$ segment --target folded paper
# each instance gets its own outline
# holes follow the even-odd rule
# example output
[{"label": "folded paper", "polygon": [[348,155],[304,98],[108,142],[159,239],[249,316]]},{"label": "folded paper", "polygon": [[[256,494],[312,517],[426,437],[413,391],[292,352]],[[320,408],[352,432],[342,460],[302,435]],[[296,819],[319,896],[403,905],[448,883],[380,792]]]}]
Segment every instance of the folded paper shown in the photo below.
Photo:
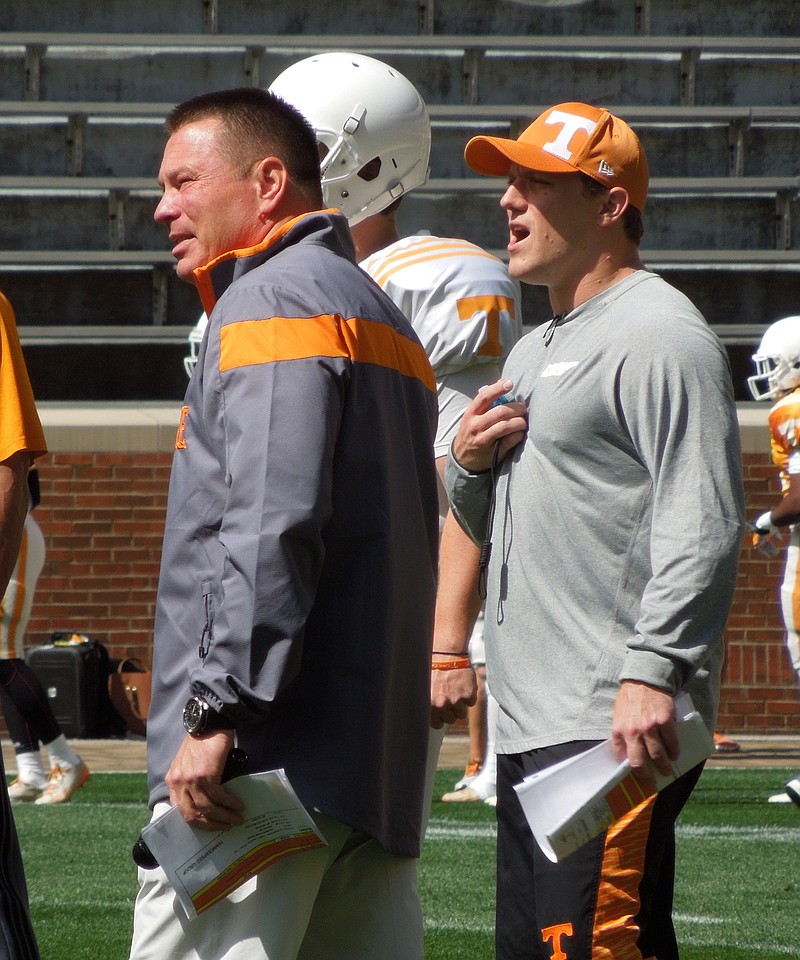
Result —
[{"label": "folded paper", "polygon": [[[645,788],[632,772],[629,761],[617,762],[613,755],[611,741],[607,740],[593,748],[529,776],[515,786],[524,813],[538,845],[551,861],[558,862],[601,833],[655,792]],[[679,758],[672,763],[672,773],[667,777],[654,770],[657,792],[714,753],[712,737],[687,694],[676,697],[676,729],[680,747]]]},{"label": "folded paper", "polygon": [[225,831],[211,832],[194,827],[185,821],[175,806],[143,828],[142,837],[165,872],[189,918],[204,912],[264,869],[287,857],[324,846],[325,842],[308,813],[299,801],[282,769],[238,777],[227,782],[224,787],[244,802],[244,822]]}]

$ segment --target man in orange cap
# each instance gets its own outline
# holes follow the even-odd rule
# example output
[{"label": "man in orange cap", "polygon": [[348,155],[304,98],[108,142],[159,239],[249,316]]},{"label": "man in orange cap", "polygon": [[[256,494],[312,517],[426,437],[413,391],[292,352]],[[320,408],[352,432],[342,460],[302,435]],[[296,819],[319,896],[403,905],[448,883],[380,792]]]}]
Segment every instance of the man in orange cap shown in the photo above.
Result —
[{"label": "man in orange cap", "polygon": [[[733,592],[742,532],[741,456],[735,407],[726,354],[694,306],[679,292],[643,266],[639,255],[649,171],[643,148],[628,125],[602,108],[566,102],[546,110],[516,140],[479,136],[467,144],[466,161],[476,172],[509,179],[500,204],[509,219],[509,272],[520,281],[547,286],[554,316],[513,348],[500,381],[484,388],[466,410],[447,463],[447,491],[456,517],[489,557],[485,570],[487,671],[500,707],[497,731],[498,771],[497,957],[501,960],[590,960],[601,955],[626,960],[678,960],[678,949],[671,915],[674,878],[674,823],[700,775],[700,766],[676,776],[673,766],[680,755],[675,696],[686,692],[712,732],[718,704],[723,629]],[[604,833],[561,861],[553,864],[536,845],[514,788],[524,777],[610,738],[617,761],[630,761],[643,800]],[[656,795],[654,771],[676,779]]]}]

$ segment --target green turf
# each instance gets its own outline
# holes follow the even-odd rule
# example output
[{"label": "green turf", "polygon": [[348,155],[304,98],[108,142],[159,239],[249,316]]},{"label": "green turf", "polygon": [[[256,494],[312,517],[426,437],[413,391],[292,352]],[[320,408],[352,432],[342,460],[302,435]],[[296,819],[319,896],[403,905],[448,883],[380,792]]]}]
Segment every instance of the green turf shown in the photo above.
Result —
[{"label": "green turf", "polygon": [[766,804],[795,770],[707,769],[679,822],[675,913],[683,960],[783,960],[800,957],[800,811],[792,804]]},{"label": "green turf", "polygon": [[[683,960],[783,960],[800,958],[800,813],[795,806],[766,804],[766,797],[775,792],[794,770],[707,769],[679,824],[675,913]],[[146,819],[144,774],[97,774],[67,805],[52,807],[21,805],[14,807],[27,871],[32,915],[44,960],[126,960],[130,936],[132,903],[137,883],[129,849]],[[426,921],[426,960],[490,960],[493,956],[495,810],[482,804],[445,804],[435,801],[420,869],[420,884]],[[435,796],[451,788],[458,771],[440,771]]]},{"label": "green turf", "polygon": [[147,822],[146,782],[144,774],[92,775],[90,782],[77,793],[69,804],[55,806],[15,805],[14,810],[27,876],[32,916],[43,960],[122,960],[127,957],[130,944],[132,905],[136,890],[136,872],[129,851],[141,825]]}]

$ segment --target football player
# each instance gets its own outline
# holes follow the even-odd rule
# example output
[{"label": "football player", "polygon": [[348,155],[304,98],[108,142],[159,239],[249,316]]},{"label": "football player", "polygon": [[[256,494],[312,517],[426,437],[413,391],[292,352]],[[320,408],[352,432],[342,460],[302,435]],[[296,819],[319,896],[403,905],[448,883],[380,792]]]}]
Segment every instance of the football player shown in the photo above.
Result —
[{"label": "football player", "polygon": [[[796,599],[800,591],[800,491],[800,316],[789,316],[774,323],[767,329],[753,358],[757,373],[748,378],[748,386],[754,399],[774,401],[769,416],[772,459],[779,472],[781,498],[772,510],[763,513],[754,522],[753,545],[767,554],[774,552],[775,537],[788,533],[784,576],[780,591],[780,606],[786,630],[786,643],[792,665],[800,682],[800,612]],[[770,797],[770,802],[793,802],[800,805],[800,771],[786,784],[785,791]]]},{"label": "football player", "polygon": [[[15,753],[17,776],[7,789],[12,802],[33,802],[38,805],[67,802],[90,778],[87,766],[67,741],[42,683],[24,657],[24,638],[31,612],[36,585],[45,563],[45,538],[32,513],[39,501],[38,471],[34,469],[28,472],[29,505],[17,561],[0,604],[0,701]],[[40,750],[43,744],[50,762],[49,776],[45,771]]]}]

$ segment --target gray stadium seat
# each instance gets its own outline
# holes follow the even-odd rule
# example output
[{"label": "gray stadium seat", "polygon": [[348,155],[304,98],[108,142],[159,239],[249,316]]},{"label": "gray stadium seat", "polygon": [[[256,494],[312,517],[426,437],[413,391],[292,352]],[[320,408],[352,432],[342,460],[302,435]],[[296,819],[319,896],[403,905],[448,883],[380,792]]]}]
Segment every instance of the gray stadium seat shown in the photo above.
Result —
[{"label": "gray stadium seat", "polygon": [[[795,4],[721,4],[707,0],[592,0],[560,9],[517,0],[406,0],[338,5],[282,0],[141,0],[134,7],[75,0],[68,8],[54,4],[17,4],[0,13],[0,191],[5,210],[0,229],[0,285],[16,308],[37,392],[44,400],[61,396],[162,398],[181,394],[183,340],[201,308],[194,289],[176,279],[164,231],[151,220],[158,192],[155,177],[164,141],[163,118],[172,104],[202,90],[235,85],[267,85],[288,63],[317,50],[354,49],[380,57],[402,70],[422,90],[433,119],[432,180],[401,206],[401,227],[465,236],[503,254],[505,231],[497,202],[503,184],[477,178],[463,166],[463,144],[475,132],[514,136],[548,104],[574,98],[604,104],[630,121],[648,151],[653,182],[645,218],[644,260],[692,297],[724,340],[734,363],[746,364],[763,328],[774,319],[797,311],[800,239],[796,228],[800,166],[800,42]],[[550,314],[542,289],[525,287],[523,320],[530,327]],[[88,372],[80,381],[53,375],[52,365],[66,355],[88,360]]]}]

